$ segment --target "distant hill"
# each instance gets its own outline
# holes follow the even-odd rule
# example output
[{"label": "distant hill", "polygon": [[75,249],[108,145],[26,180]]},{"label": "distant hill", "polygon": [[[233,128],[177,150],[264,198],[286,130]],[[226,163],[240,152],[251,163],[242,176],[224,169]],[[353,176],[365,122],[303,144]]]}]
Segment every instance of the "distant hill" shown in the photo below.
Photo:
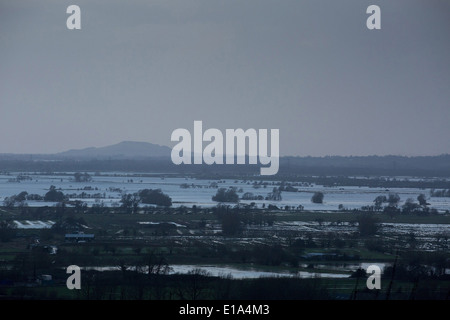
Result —
[{"label": "distant hill", "polygon": [[[62,152],[54,154],[0,154],[0,171],[36,171],[40,172],[75,171],[123,171],[180,173],[200,173],[206,175],[254,175],[259,173],[261,165],[174,165],[170,159],[171,148],[155,144],[144,142],[124,141],[113,145],[102,147],[93,147]],[[316,176],[359,176],[370,175],[399,176],[450,177],[450,154],[435,156],[421,156],[411,157],[390,155],[386,156],[352,156],[298,157],[288,156],[280,158],[280,169],[276,179],[291,179],[297,176],[311,175]]]},{"label": "distant hill", "polygon": [[102,147],[92,147],[81,149],[73,149],[63,152],[52,155],[57,158],[72,159],[140,159],[162,157],[170,157],[171,150],[169,147],[145,142],[125,141],[113,145]]}]

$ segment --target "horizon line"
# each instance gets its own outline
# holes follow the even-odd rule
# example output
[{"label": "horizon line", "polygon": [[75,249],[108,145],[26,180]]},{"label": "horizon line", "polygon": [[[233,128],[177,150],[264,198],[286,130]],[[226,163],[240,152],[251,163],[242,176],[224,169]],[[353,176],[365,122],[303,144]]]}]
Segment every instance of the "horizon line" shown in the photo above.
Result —
[{"label": "horizon line", "polygon": [[[64,153],[72,151],[81,151],[87,149],[98,149],[105,148],[117,145],[123,143],[137,143],[150,144],[159,147],[167,148],[171,150],[173,149],[169,146],[146,141],[122,140],[122,141],[112,144],[101,146],[92,146],[77,148],[73,148],[51,153],[44,153],[28,152],[24,153],[20,152],[17,153],[13,152],[0,152],[0,156],[10,155],[23,156],[55,156]],[[389,154],[382,154],[384,155],[377,154],[357,155],[351,154],[353,155],[326,154],[328,155],[280,155],[279,158],[329,158],[336,157],[349,158],[372,157],[398,157],[407,158],[430,157],[434,157],[449,156],[450,152],[442,152],[444,153],[435,154],[419,155],[421,154],[413,155]],[[160,155],[155,157],[161,157]]]}]

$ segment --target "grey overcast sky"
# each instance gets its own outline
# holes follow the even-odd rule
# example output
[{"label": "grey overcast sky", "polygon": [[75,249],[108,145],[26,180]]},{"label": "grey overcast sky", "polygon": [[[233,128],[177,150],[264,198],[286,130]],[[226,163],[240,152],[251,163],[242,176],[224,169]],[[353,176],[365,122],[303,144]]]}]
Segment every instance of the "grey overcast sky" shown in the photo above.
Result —
[{"label": "grey overcast sky", "polygon": [[[331,155],[434,155],[450,153],[450,1],[446,0],[352,0],[113,0],[40,0],[0,0],[0,153],[51,153],[76,148],[114,144],[124,140],[144,141],[171,146],[170,135],[175,128],[193,129],[193,120],[203,120],[203,128],[255,128],[280,129],[280,155],[318,156]],[[66,8],[73,3],[81,7],[81,30],[68,30]],[[381,7],[381,30],[368,30],[366,9],[371,3]]]}]

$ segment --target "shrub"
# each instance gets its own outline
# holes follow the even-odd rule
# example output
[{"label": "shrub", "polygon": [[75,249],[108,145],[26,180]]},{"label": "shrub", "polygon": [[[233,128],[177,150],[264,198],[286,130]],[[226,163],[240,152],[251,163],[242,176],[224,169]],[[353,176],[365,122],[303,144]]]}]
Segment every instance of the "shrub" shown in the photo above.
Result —
[{"label": "shrub", "polygon": [[237,203],[239,201],[239,197],[235,189],[231,188],[227,189],[223,188],[219,188],[221,189],[218,189],[216,195],[215,194],[212,198],[213,201],[220,202],[233,202]]}]

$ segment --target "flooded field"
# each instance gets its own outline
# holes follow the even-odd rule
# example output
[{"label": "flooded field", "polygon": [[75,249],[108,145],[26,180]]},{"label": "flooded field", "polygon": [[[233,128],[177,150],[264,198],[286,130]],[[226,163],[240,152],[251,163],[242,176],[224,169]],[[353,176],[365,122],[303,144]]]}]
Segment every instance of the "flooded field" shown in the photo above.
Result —
[{"label": "flooded field", "polygon": [[[310,278],[348,278],[351,274],[316,272],[304,272],[306,271],[290,272],[286,271],[274,272],[263,271],[249,268],[250,269],[240,269],[235,267],[227,266],[201,265],[170,265],[169,274],[188,274],[194,272],[202,272],[207,275],[226,278],[226,277],[230,277],[234,279],[253,279],[265,277],[287,277]],[[108,271],[119,271],[121,267],[115,266],[104,266],[102,267],[84,267],[85,270]],[[148,271],[144,268],[139,271],[145,273]],[[133,271],[133,266],[129,268]]]},{"label": "flooded field", "polygon": [[[219,188],[235,187],[240,197],[247,193],[251,193],[255,197],[265,198],[279,182],[270,181],[234,180],[204,180],[191,178],[156,176],[141,176],[134,174],[103,173],[99,175],[92,175],[92,181],[86,182],[75,182],[73,173],[65,173],[48,175],[36,173],[11,173],[0,175],[0,201],[24,191],[43,197],[52,184],[57,190],[69,195],[71,201],[79,200],[91,206],[96,203],[108,206],[119,206],[122,194],[127,193],[134,193],[144,189],[160,189],[166,194],[171,197],[174,207],[185,206],[190,207],[194,205],[202,207],[211,207],[218,203],[211,200],[213,196]],[[400,197],[399,206],[403,205],[409,197],[414,200],[421,194],[425,194],[430,207],[442,212],[450,210],[450,197],[430,197],[431,189],[413,188],[375,188],[355,186],[333,187],[304,183],[295,186],[296,192],[281,191],[281,200],[277,201],[265,200],[240,200],[240,203],[245,204],[255,203],[256,207],[261,208],[270,204],[280,207],[289,206],[303,206],[304,210],[317,211],[337,210],[341,208],[350,209],[358,209],[364,206],[371,206],[376,196],[397,193]],[[320,204],[312,203],[311,198],[314,193],[319,191],[324,193],[324,201]],[[27,200],[27,206],[55,205],[54,203],[31,200]]]},{"label": "flooded field", "polygon": [[[450,229],[446,213],[450,208],[450,197],[432,197],[433,189],[413,188],[377,188],[353,186],[326,186],[310,183],[296,182],[281,191],[281,198],[276,200],[267,198],[274,189],[282,186],[281,181],[195,179],[190,177],[109,173],[92,174],[92,180],[81,182],[74,181],[74,173],[67,172],[58,174],[12,173],[0,175],[0,201],[7,203],[9,197],[25,192],[31,197],[13,207],[2,206],[0,214],[8,217],[17,230],[14,249],[5,246],[0,258],[10,272],[28,268],[17,263],[22,255],[28,255],[34,260],[30,247],[35,247],[51,258],[43,261],[43,273],[56,260],[58,265],[75,264],[88,271],[119,271],[130,274],[138,273],[145,277],[149,259],[164,259],[167,263],[167,275],[189,276],[194,273],[225,279],[243,280],[264,278],[323,279],[335,282],[352,280],[351,276],[373,264],[378,265],[383,273],[390,274],[398,255],[403,268],[412,274],[419,271],[421,277],[444,277],[449,274],[447,253],[449,249]],[[361,233],[359,216],[362,210],[351,210],[374,205],[374,199],[379,196],[387,196],[392,192],[401,198],[396,205],[400,210],[404,204],[418,201],[418,196],[424,194],[427,208],[436,210],[428,215],[399,213],[395,216],[372,210],[370,216],[376,220],[377,231],[366,236]],[[172,199],[172,207],[151,208],[140,203],[133,212],[120,208],[122,197],[144,189],[159,189]],[[235,207],[237,203],[227,203],[231,207],[216,207],[218,202],[211,200],[219,188],[234,189],[240,198],[239,204],[253,205]],[[42,199],[51,186],[66,196],[66,207]],[[95,241],[68,241],[64,234],[73,232],[95,234]],[[235,224],[236,232],[225,231],[224,223],[235,210],[239,217]],[[316,191],[325,194],[323,203],[312,203],[311,198]],[[421,269],[407,268],[404,263],[421,260]],[[86,204],[81,211],[74,205],[76,200]],[[253,200],[242,200],[243,194],[251,194]],[[102,272],[102,277],[114,277],[114,273]],[[93,209],[101,206],[106,210],[95,213]],[[48,248],[55,248],[56,254],[50,252]]]}]

